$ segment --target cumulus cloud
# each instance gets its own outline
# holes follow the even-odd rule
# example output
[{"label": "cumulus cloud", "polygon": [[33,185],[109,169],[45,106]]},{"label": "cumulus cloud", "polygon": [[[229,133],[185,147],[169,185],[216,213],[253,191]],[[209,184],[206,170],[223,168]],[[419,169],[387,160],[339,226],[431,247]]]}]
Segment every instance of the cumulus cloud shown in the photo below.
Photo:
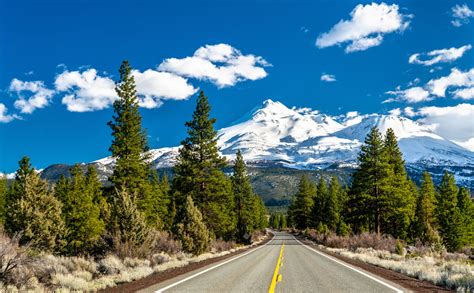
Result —
[{"label": "cumulus cloud", "polygon": [[384,101],[384,103],[392,102],[397,101],[404,101],[410,103],[415,103],[423,101],[427,101],[432,99],[430,96],[429,92],[421,87],[414,87],[402,90],[398,88],[394,91],[389,91],[385,93],[394,96],[394,98],[390,98]]},{"label": "cumulus cloud", "polygon": [[20,117],[16,115],[12,114],[8,114],[8,110],[6,106],[2,103],[0,103],[0,123],[6,123],[10,122],[15,119],[20,119]]},{"label": "cumulus cloud", "polygon": [[329,82],[333,82],[337,81],[335,76],[331,74],[322,74],[320,78],[321,81]]},{"label": "cumulus cloud", "polygon": [[[55,84],[57,91],[66,93],[61,102],[66,105],[68,110],[74,112],[86,112],[100,110],[110,107],[117,98],[114,81],[110,77],[99,76],[96,69],[91,68],[84,71],[65,71],[56,77]],[[136,83],[137,94],[139,98],[139,106],[146,108],[156,108],[162,105],[162,101],[167,99],[180,100],[186,99],[197,91],[192,85],[188,84],[187,80],[179,76],[166,72],[160,72],[150,69],[143,72],[136,70],[131,71]]]},{"label": "cumulus cloud", "polygon": [[132,72],[136,82],[137,92],[140,97],[140,106],[146,108],[156,108],[162,105],[162,100],[184,100],[188,98],[198,90],[188,83],[187,79],[168,72],[162,72],[149,69],[143,72],[134,69]]},{"label": "cumulus cloud", "polygon": [[66,105],[68,110],[74,112],[85,112],[99,110],[109,107],[117,97],[115,90],[114,91],[115,85],[113,80],[107,77],[102,77],[97,74],[97,70],[91,68],[82,72],[76,71],[66,71],[56,76],[55,83],[56,90],[59,92],[64,92],[68,93],[62,98],[62,103]]},{"label": "cumulus cloud", "polygon": [[[474,123],[468,123],[474,121],[474,105],[463,103],[455,106],[441,107],[433,106],[420,108],[416,113],[420,117],[418,121],[431,126],[434,131],[442,136],[455,142],[465,147],[468,147],[474,138]],[[470,148],[471,151],[474,151],[474,148]]]},{"label": "cumulus cloud", "polygon": [[19,109],[21,113],[28,114],[33,113],[36,109],[45,107],[50,104],[52,98],[54,94],[53,90],[49,89],[45,86],[43,81],[22,81],[18,79],[14,78],[11,82],[9,88],[9,93],[15,93],[18,97],[14,104],[15,108]]},{"label": "cumulus cloud", "polygon": [[371,47],[377,46],[381,44],[385,34],[396,32],[403,32],[409,26],[412,15],[404,15],[399,12],[399,6],[395,4],[391,5],[382,2],[381,4],[374,3],[365,5],[360,4],[355,7],[350,14],[351,19],[347,20],[341,20],[327,32],[320,35],[316,41],[317,48],[324,48],[345,43],[349,43],[345,49],[346,53],[366,50]]},{"label": "cumulus cloud", "polygon": [[456,88],[451,93],[454,98],[466,100],[474,99],[474,68],[464,72],[456,68],[452,68],[451,73],[446,76],[431,80],[423,86],[410,87],[402,90],[399,86],[395,91],[389,91],[385,93],[393,96],[395,96],[384,101],[384,103],[398,101],[402,101],[410,103],[414,103],[433,100],[434,98],[446,97],[446,93],[449,88]]},{"label": "cumulus cloud", "polygon": [[470,87],[474,86],[474,68],[464,72],[457,69],[458,68],[453,68],[448,76],[446,76],[436,79],[430,80],[427,85],[431,93],[439,97],[445,97],[446,91],[449,87]]},{"label": "cumulus cloud", "polygon": [[460,5],[458,4],[453,7],[452,7],[451,11],[453,20],[451,22],[453,26],[458,27],[459,27],[470,22],[470,18],[474,17],[474,11],[472,11],[466,4]]},{"label": "cumulus cloud", "polygon": [[389,111],[390,116],[391,115],[396,116],[400,116],[402,114],[402,110],[400,108],[396,108]]},{"label": "cumulus cloud", "polygon": [[[459,48],[451,47],[453,48],[445,49],[434,50],[427,53],[418,53],[414,54],[409,57],[409,64],[420,64],[426,66],[430,66],[439,63],[445,63],[452,62],[462,57],[466,51],[471,50],[471,45],[466,45]],[[419,57],[429,57],[423,60]]]},{"label": "cumulus cloud", "polygon": [[179,59],[177,58],[170,58],[165,60],[159,65],[158,70],[173,73],[181,76],[203,80],[208,80],[221,88],[235,85],[238,82],[246,80],[257,80],[266,77],[267,73],[264,68],[271,65],[261,57],[250,54],[245,56],[238,49],[226,44],[220,44],[216,45],[207,45],[196,50],[192,56]]}]

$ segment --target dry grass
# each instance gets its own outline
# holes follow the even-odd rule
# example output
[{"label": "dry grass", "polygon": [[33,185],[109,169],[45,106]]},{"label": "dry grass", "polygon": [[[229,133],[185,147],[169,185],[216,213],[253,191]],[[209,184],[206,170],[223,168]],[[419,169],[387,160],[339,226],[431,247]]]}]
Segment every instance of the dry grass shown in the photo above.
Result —
[{"label": "dry grass", "polygon": [[[168,233],[158,232],[154,237],[150,247],[139,249],[139,252],[132,252],[130,247],[126,246],[118,250],[122,253],[121,257],[114,254],[109,254],[99,260],[82,257],[65,257],[42,254],[29,257],[19,245],[16,239],[12,240],[0,233],[0,257],[2,271],[5,277],[0,280],[0,288],[7,292],[49,292],[94,291],[122,283],[140,279],[154,273],[158,273],[169,269],[186,266],[191,263],[225,255],[239,249],[247,248],[243,246],[236,247],[235,243],[226,243],[219,241],[215,243],[214,251],[196,256],[183,253],[179,244]],[[134,257],[137,255],[141,256],[145,250],[151,253],[144,257]],[[7,263],[14,263],[15,267],[8,266]]]}]

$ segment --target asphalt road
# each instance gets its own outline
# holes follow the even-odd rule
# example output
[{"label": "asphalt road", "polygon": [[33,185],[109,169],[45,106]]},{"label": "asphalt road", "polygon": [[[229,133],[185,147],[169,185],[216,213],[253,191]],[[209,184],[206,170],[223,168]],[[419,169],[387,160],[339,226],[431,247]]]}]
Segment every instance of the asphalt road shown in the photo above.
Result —
[{"label": "asphalt road", "polygon": [[239,255],[160,283],[146,289],[140,292],[276,292],[398,292],[404,290],[397,285],[333,258],[321,252],[314,250],[298,241],[290,234],[282,232],[275,232],[275,237],[265,245],[261,246]]}]

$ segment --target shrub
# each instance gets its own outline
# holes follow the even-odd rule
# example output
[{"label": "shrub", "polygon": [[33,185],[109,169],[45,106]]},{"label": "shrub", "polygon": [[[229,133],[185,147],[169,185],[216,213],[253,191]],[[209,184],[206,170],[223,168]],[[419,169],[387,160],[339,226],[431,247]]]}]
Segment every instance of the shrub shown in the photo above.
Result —
[{"label": "shrub", "polygon": [[219,252],[228,251],[237,247],[237,245],[235,241],[224,241],[220,239],[219,239],[211,242],[211,251],[214,252]]},{"label": "shrub", "polygon": [[0,282],[7,284],[19,285],[23,284],[27,281],[33,276],[31,270],[24,267],[28,262],[27,253],[28,248],[26,247],[20,248],[19,243],[19,236],[16,236],[11,239],[6,235],[2,231],[0,234]]},{"label": "shrub", "polygon": [[188,195],[184,209],[184,215],[181,223],[177,224],[178,230],[178,236],[181,241],[184,250],[195,255],[198,255],[208,250],[209,246],[210,239],[210,235],[209,231],[203,222],[202,215],[198,208],[194,204],[192,198]]}]

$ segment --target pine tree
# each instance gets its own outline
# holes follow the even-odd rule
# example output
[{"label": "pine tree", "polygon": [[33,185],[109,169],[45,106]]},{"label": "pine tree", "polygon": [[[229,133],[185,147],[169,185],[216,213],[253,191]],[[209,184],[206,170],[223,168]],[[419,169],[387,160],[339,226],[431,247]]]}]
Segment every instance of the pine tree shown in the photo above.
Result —
[{"label": "pine tree", "polygon": [[267,213],[265,206],[260,196],[259,196],[255,194],[253,198],[254,203],[253,204],[254,208],[252,209],[254,210],[253,217],[254,215],[253,221],[254,225],[253,229],[256,230],[260,230],[265,228],[268,226]]},{"label": "pine tree", "polygon": [[174,169],[175,174],[173,182],[174,198],[175,204],[178,211],[175,222],[180,222],[183,215],[183,208],[188,196],[192,197],[193,201],[201,212],[205,224],[216,237],[230,238],[234,232],[236,221],[234,211],[234,201],[231,183],[222,170],[226,165],[226,159],[220,156],[217,144],[217,133],[214,128],[215,119],[210,117],[210,106],[207,98],[202,91],[197,98],[197,105],[193,115],[193,119],[185,124],[187,128],[188,137],[181,144],[181,148],[179,152],[178,161]]},{"label": "pine tree", "polygon": [[359,166],[354,174],[350,194],[350,201],[348,204],[350,221],[355,233],[369,229],[380,235],[381,229],[382,219],[386,212],[389,204],[389,199],[387,196],[390,186],[390,179],[393,173],[389,163],[389,158],[383,141],[382,136],[377,128],[373,127],[367,136],[362,147],[358,158]]},{"label": "pine tree", "polygon": [[192,198],[188,196],[185,203],[183,217],[181,218],[181,222],[177,224],[177,234],[183,246],[184,250],[195,255],[198,255],[208,250],[210,243],[210,235],[209,231],[203,221],[202,215],[198,208],[194,204]]},{"label": "pine tree", "polygon": [[309,224],[313,227],[317,227],[321,225],[326,225],[325,219],[327,208],[328,191],[326,181],[322,176],[319,180],[313,200],[314,203],[312,208],[311,215],[310,223]]},{"label": "pine tree", "polygon": [[416,195],[411,188],[411,182],[408,178],[405,168],[405,164],[402,153],[399,148],[396,136],[393,130],[389,128],[386,133],[386,136],[384,142],[384,146],[388,159],[389,166],[392,170],[389,180],[389,186],[386,195],[387,203],[385,212],[381,224],[383,232],[390,234],[397,238],[406,239],[409,231],[410,224],[413,219],[416,202]]},{"label": "pine tree", "polygon": [[64,177],[60,180],[55,190],[56,196],[62,203],[62,217],[66,226],[65,247],[65,253],[70,255],[87,254],[97,243],[105,229],[105,225],[100,216],[100,208],[96,200],[101,197],[101,191],[95,185],[90,173],[85,177],[79,165],[75,165],[71,172],[71,180],[64,179]]},{"label": "pine tree", "polygon": [[421,182],[420,188],[417,199],[415,212],[415,216],[413,224],[413,238],[419,238],[423,242],[432,242],[436,240],[436,221],[434,212],[436,199],[435,194],[435,188],[431,177],[428,172],[424,172]]},{"label": "pine tree", "polygon": [[255,196],[247,174],[247,169],[240,150],[236,154],[235,164],[233,168],[233,174],[231,178],[235,201],[235,208],[237,219],[237,230],[236,234],[237,240],[243,243],[247,243],[250,239],[250,235],[253,231],[255,226],[254,219],[256,212],[254,204],[257,202],[254,199]]},{"label": "pine tree", "polygon": [[28,157],[24,157],[20,162],[20,169],[17,171],[15,179],[7,196],[6,218],[5,229],[10,236],[20,233],[21,237],[20,244],[28,244],[35,248],[47,251],[53,251],[61,245],[61,241],[64,231],[64,224],[61,218],[61,204],[50,192],[47,182],[43,181],[30,165]]},{"label": "pine tree", "polygon": [[119,71],[120,75],[120,79],[116,86],[116,91],[119,98],[113,103],[114,112],[113,121],[107,122],[112,131],[113,140],[110,149],[112,156],[117,159],[113,174],[109,179],[117,189],[121,190],[126,188],[130,194],[139,196],[141,199],[149,190],[149,167],[145,153],[148,149],[146,132],[142,129],[142,119],[139,110],[138,100],[134,78],[132,74],[132,69],[127,61],[123,61]]},{"label": "pine tree", "polygon": [[151,185],[151,191],[146,193],[145,198],[141,199],[140,205],[148,224],[153,227],[160,229],[163,229],[167,224],[169,215],[168,210],[170,204],[168,196],[168,190],[164,189],[163,183],[160,181],[157,171],[152,172]]},{"label": "pine tree", "polygon": [[463,244],[463,219],[460,210],[457,205],[458,189],[453,175],[445,172],[438,188],[436,209],[435,209],[440,233],[444,243],[449,251],[455,251],[461,248]]},{"label": "pine tree", "polygon": [[104,195],[102,183],[100,181],[96,170],[93,166],[89,165],[86,172],[85,179],[85,184],[87,189],[93,196],[93,201],[94,205],[99,206],[100,214],[99,218],[102,222],[106,224],[110,222],[111,215],[111,211],[110,204],[107,200],[106,196]]},{"label": "pine tree", "polygon": [[463,245],[472,246],[474,245],[474,204],[468,189],[464,187],[459,189],[457,200],[457,206],[462,216],[463,220]]},{"label": "pine tree", "polygon": [[323,221],[328,227],[332,231],[336,231],[339,225],[339,222],[342,220],[340,216],[341,210],[341,196],[342,190],[338,180],[334,175],[330,181],[329,188],[326,194],[326,198],[323,211]]},{"label": "pine tree", "polygon": [[303,175],[300,180],[299,184],[298,191],[295,195],[295,200],[290,204],[289,210],[290,216],[296,228],[300,229],[304,229],[308,227],[310,223],[312,208],[313,208],[314,200],[313,198],[316,192],[316,188],[309,180],[306,175]]},{"label": "pine tree", "polygon": [[132,247],[136,247],[142,244],[148,236],[150,232],[145,219],[142,213],[138,208],[136,201],[136,196],[132,195],[125,188],[121,190],[115,189],[116,193],[113,198],[114,200],[112,206],[112,216],[115,220],[113,221],[114,225],[112,233],[114,236],[116,243],[113,244],[119,247],[123,242]]}]

